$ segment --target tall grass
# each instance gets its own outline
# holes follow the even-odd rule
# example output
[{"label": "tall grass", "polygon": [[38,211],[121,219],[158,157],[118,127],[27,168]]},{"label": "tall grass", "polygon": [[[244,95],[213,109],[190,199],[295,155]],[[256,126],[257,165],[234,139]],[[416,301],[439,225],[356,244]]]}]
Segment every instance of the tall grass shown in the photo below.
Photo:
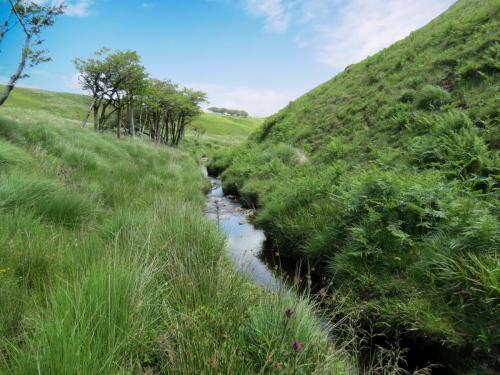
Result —
[{"label": "tall grass", "polygon": [[[0,371],[6,374],[78,374],[165,373],[170,374],[273,373],[278,365],[286,373],[346,373],[350,365],[343,352],[327,345],[326,335],[319,327],[314,308],[307,300],[292,293],[271,293],[258,289],[248,280],[236,274],[226,256],[224,237],[203,215],[205,181],[194,158],[183,151],[163,148],[138,140],[116,141],[112,135],[99,135],[77,128],[77,124],[36,110],[25,119],[26,112],[11,107],[5,117],[0,117],[0,193]],[[293,307],[296,312],[284,338],[279,335],[287,307]],[[301,340],[304,350],[298,353],[291,346],[292,340]]]}]

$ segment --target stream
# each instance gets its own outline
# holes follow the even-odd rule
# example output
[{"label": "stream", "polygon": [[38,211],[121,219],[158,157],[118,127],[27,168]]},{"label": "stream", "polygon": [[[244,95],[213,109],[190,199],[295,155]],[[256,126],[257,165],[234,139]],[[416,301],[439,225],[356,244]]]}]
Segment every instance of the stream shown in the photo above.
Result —
[{"label": "stream", "polygon": [[[283,288],[284,284],[273,272],[272,268],[259,257],[262,252],[266,238],[263,231],[255,228],[250,221],[248,216],[252,214],[252,210],[245,209],[235,200],[224,195],[222,187],[222,181],[220,178],[210,177],[211,189],[206,196],[206,203],[205,214],[210,218],[217,222],[220,230],[226,235],[227,241],[227,250],[238,272],[249,276],[255,283],[263,288],[274,291]],[[206,168],[202,167],[203,174],[208,177]]]},{"label": "stream", "polygon": [[[206,168],[202,166],[202,173],[210,179],[211,189],[206,196],[206,203],[205,214],[217,223],[221,231],[225,234],[227,239],[226,244],[227,250],[238,272],[249,277],[259,286],[270,291],[276,291],[290,289],[289,285],[278,276],[278,272],[284,272],[285,277],[292,277],[292,272],[284,269],[281,264],[279,267],[270,259],[263,256],[266,237],[263,231],[254,227],[249,217],[253,214],[253,210],[243,208],[237,200],[223,194],[221,177],[209,177]],[[333,343],[335,339],[326,321],[320,319],[320,329],[326,333],[330,342]]]}]

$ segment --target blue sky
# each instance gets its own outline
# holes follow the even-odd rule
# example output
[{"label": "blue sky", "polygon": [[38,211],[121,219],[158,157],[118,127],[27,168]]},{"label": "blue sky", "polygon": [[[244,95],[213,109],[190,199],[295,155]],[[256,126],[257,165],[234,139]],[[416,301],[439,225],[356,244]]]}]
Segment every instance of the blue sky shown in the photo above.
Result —
[{"label": "blue sky", "polygon": [[[77,75],[72,63],[76,57],[90,57],[94,51],[103,47],[138,50],[143,59],[143,63],[152,76],[171,80],[207,92],[212,105],[246,110],[256,116],[267,116],[277,111],[289,102],[330,78],[350,64],[359,61],[398,40],[425,24],[448,8],[455,0],[178,0],[68,0],[68,10],[44,36],[53,61],[29,70],[30,77],[20,82],[22,86],[62,91],[79,92]],[[17,63],[20,53],[20,33],[13,32],[4,39],[0,54],[0,82],[5,82]]]}]

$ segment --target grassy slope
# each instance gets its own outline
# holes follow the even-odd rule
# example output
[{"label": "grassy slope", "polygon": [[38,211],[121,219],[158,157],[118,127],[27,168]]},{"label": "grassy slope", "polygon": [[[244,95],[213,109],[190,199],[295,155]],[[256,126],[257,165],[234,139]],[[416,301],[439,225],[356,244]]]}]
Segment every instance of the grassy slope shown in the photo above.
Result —
[{"label": "grassy slope", "polygon": [[44,111],[62,117],[74,119],[82,119],[90,100],[85,96],[76,94],[66,93],[61,93],[35,89],[17,88],[15,94],[12,95],[4,106],[3,110],[13,108],[18,110],[23,109],[29,111]]},{"label": "grassy slope", "polygon": [[225,116],[208,113],[204,113],[193,122],[193,127],[198,127],[205,130],[209,134],[213,135],[230,136],[242,137],[246,138],[250,133],[254,131],[262,124],[263,120],[256,118],[241,118]]},{"label": "grassy slope", "polygon": [[422,343],[430,342],[463,352],[463,359],[471,358],[470,348],[492,359],[498,354],[500,338],[500,309],[499,260],[500,232],[498,211],[500,52],[500,3],[496,0],[463,0],[454,5],[452,9],[406,39],[348,69],[269,118],[245,145],[213,157],[209,166],[215,173],[224,169],[225,191],[238,192],[246,203],[262,207],[256,222],[263,227],[283,254],[323,265],[333,277],[337,298],[348,300],[351,308],[361,310],[362,316],[394,331],[398,329]]},{"label": "grassy slope", "polygon": [[[302,372],[345,373],[346,369],[339,354],[325,348],[326,339],[308,301],[288,293],[267,294],[234,273],[226,257],[223,237],[203,215],[204,198],[201,190],[207,186],[195,160],[188,152],[158,146],[139,140],[116,140],[112,135],[100,134],[79,127],[86,100],[80,96],[17,89],[0,115],[0,373],[25,374],[73,374],[160,373],[190,374],[229,373],[270,373],[278,361],[288,372],[296,364]],[[306,345],[299,355],[290,357],[292,340],[298,338]],[[283,336],[284,310],[291,305],[296,311]]]},{"label": "grassy slope", "polygon": [[207,113],[202,113],[188,128],[184,144],[200,158],[205,157],[210,154],[229,147],[235,146],[245,142],[250,134],[262,125],[263,120],[255,118],[236,118]]}]

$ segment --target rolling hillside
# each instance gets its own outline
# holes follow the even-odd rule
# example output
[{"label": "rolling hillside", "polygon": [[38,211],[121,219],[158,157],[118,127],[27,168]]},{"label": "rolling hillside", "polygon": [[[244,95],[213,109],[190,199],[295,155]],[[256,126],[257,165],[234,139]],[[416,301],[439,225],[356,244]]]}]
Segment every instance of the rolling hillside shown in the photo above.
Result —
[{"label": "rolling hillside", "polygon": [[[78,120],[82,119],[90,103],[87,96],[75,94],[54,92],[36,89],[17,88],[13,93],[4,107],[4,111],[8,111],[15,108],[30,111],[45,111],[59,116]],[[225,116],[208,113],[201,113],[190,126],[190,130],[196,129],[202,129],[203,134],[210,137],[218,137],[221,139],[238,143],[246,139],[250,133],[256,130],[262,123],[264,119],[252,118],[241,118]]]},{"label": "rolling hillside", "polygon": [[49,112],[54,115],[61,117],[77,120],[81,120],[88,108],[89,102],[89,98],[83,95],[54,92],[36,89],[17,88],[9,98],[2,110],[8,112],[17,111],[18,114],[20,109],[27,111],[36,111]]},{"label": "rolling hillside", "polygon": [[232,136],[234,137],[245,138],[262,124],[263,119],[253,118],[249,117],[245,118],[232,117],[208,113],[203,113],[192,123],[193,127],[197,127],[202,129],[209,135]]},{"label": "rolling hillside", "polygon": [[346,313],[360,315],[359,327],[373,327],[394,343],[398,337],[401,344],[418,351],[431,362],[444,364],[450,373],[495,373],[498,369],[500,334],[500,233],[498,195],[500,128],[500,3],[496,0],[460,0],[444,14],[403,40],[360,63],[347,67],[344,72],[297,100],[272,117],[242,146],[213,155],[209,166],[212,173],[223,172],[224,188],[227,193],[238,193],[247,205],[261,208],[255,222],[264,229],[281,256],[301,261],[321,270],[320,276],[327,278],[322,286],[331,288],[332,295]]}]

